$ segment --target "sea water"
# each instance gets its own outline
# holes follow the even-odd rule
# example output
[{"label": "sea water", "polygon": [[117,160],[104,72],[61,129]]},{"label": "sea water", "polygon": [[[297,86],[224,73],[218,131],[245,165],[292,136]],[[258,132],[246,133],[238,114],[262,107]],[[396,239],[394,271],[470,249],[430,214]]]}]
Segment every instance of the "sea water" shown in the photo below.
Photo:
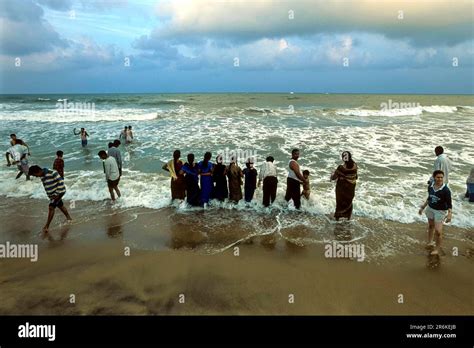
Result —
[{"label": "sea water", "polygon": [[[8,149],[10,132],[27,142],[31,150],[30,165],[37,164],[43,167],[52,167],[57,149],[64,151],[66,200],[100,201],[108,198],[102,165],[96,153],[118,137],[124,126],[132,125],[135,138],[133,144],[120,146],[124,163],[124,173],[120,185],[123,197],[118,203],[122,208],[141,207],[163,209],[171,206],[169,176],[161,167],[171,158],[174,149],[180,149],[183,161],[191,151],[200,161],[206,151],[212,152],[213,162],[219,153],[237,151],[254,156],[258,167],[269,154],[274,157],[278,172],[279,183],[275,209],[283,212],[292,210],[284,200],[288,162],[293,148],[300,149],[300,167],[310,170],[311,196],[309,201],[303,200],[302,208],[307,217],[298,217],[297,222],[311,226],[313,217],[331,216],[335,208],[335,184],[328,179],[340,162],[342,151],[350,151],[359,168],[359,175],[354,202],[354,216],[408,223],[426,220],[417,214],[418,208],[427,196],[427,183],[435,159],[434,146],[442,145],[453,164],[449,185],[453,195],[454,226],[470,229],[474,228],[474,206],[463,198],[466,188],[465,180],[474,164],[473,128],[474,104],[472,96],[446,95],[363,95],[289,94],[142,94],[0,95],[0,137],[4,151]],[[0,166],[0,196],[46,199],[43,188],[37,179],[27,182],[23,178],[16,180],[16,167]],[[257,191],[255,201],[251,205],[211,204],[208,209],[250,210],[256,213],[266,212],[261,203],[261,192]],[[82,149],[80,138],[72,133],[83,126],[90,135],[88,146]],[[177,212],[194,211],[182,205],[175,204]],[[244,158],[240,158],[240,167],[244,167]],[[78,105],[88,106],[82,109]]]}]

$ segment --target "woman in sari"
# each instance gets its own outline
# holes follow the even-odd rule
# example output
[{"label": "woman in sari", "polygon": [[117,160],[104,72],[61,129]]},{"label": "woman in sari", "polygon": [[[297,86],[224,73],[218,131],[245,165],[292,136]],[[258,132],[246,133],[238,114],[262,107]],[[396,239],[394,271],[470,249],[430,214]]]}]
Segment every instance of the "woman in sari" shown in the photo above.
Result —
[{"label": "woman in sari", "polygon": [[209,203],[210,198],[212,190],[212,176],[213,164],[210,160],[212,156],[211,152],[206,152],[203,161],[198,162],[198,166],[200,171],[201,195],[201,199],[202,203],[207,204]]},{"label": "woman in sari", "polygon": [[196,206],[201,206],[201,194],[200,189],[198,184],[199,180],[199,170],[198,165],[194,163],[195,156],[192,153],[187,155],[187,163],[183,164],[182,170],[185,174],[186,189],[187,197],[187,201],[189,205]]},{"label": "woman in sari", "polygon": [[242,192],[241,187],[243,183],[242,179],[243,175],[241,168],[237,165],[236,156],[232,156],[230,163],[227,169],[228,182],[229,186],[229,200],[238,203],[242,198]]},{"label": "woman in sari", "polygon": [[356,181],[358,177],[357,174],[357,164],[352,159],[351,153],[345,150],[342,154],[343,165],[339,165],[331,177],[331,180],[337,180],[336,187],[336,210],[334,216],[336,220],[343,218],[351,219],[353,207],[352,203],[355,193]]},{"label": "woman in sari", "polygon": [[175,150],[173,154],[173,159],[166,163],[162,168],[170,173],[171,181],[171,192],[172,200],[177,199],[183,200],[187,194],[185,194],[186,184],[184,174],[182,170],[183,162],[180,158],[181,155],[180,150]]},{"label": "woman in sari", "polygon": [[222,155],[218,155],[216,159],[216,164],[215,164],[212,177],[215,184],[215,188],[214,186],[213,191],[212,197],[220,201],[224,201],[224,199],[228,198],[228,194],[227,179],[226,177],[227,173],[227,168],[223,163],[223,159]]}]

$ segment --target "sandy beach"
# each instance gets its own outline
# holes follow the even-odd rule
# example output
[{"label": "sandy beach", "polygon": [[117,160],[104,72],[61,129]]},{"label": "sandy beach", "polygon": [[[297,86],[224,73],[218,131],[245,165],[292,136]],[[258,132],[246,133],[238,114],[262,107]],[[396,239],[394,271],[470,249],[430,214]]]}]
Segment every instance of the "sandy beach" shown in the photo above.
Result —
[{"label": "sandy beach", "polygon": [[[79,200],[72,212],[74,222],[70,225],[60,225],[65,217],[56,215],[49,237],[44,239],[38,234],[46,217],[47,204],[44,200],[7,198],[2,203],[0,243],[39,244],[38,260],[4,258],[0,260],[0,314],[80,314],[164,315],[168,314],[243,315],[258,315],[295,314],[306,315],[389,314],[473,315],[474,311],[472,296],[474,286],[472,277],[473,255],[472,231],[447,225],[443,248],[446,256],[430,258],[424,247],[425,225],[358,219],[356,224],[376,231],[379,224],[381,238],[389,241],[388,245],[370,233],[355,241],[364,245],[367,257],[361,263],[354,258],[325,258],[325,245],[331,241],[354,240],[358,230],[321,220],[321,242],[306,242],[311,231],[300,228],[282,227],[266,235],[256,235],[249,232],[250,225],[276,223],[273,214],[255,217],[258,221],[248,221],[251,213],[225,210],[209,211],[202,210],[178,214],[173,207],[157,210],[141,208],[117,209],[104,202],[87,202],[87,210]],[[409,239],[409,243],[394,243],[402,235]],[[387,238],[388,232],[398,236],[392,242]],[[92,203],[97,214],[87,214]],[[453,247],[459,248],[459,256],[453,256]],[[232,214],[232,225],[225,223]],[[403,294],[403,303],[399,303],[399,294]],[[290,219],[288,215],[277,219]]]}]

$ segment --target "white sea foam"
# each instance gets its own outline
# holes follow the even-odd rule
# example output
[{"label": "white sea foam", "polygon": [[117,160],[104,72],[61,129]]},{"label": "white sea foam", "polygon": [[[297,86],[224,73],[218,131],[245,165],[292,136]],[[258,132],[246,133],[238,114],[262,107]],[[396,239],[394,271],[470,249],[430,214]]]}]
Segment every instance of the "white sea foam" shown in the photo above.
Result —
[{"label": "white sea foam", "polygon": [[[363,181],[357,186],[356,197],[354,203],[354,215],[376,219],[396,221],[406,223],[425,221],[425,217],[417,215],[418,207],[425,198],[426,186],[418,181],[405,178],[402,186],[395,181],[381,185],[368,181]],[[169,183],[169,178],[164,175],[149,174],[126,170],[120,182],[120,187],[123,197],[119,200],[118,205],[123,208],[136,207],[144,207],[154,209],[160,209],[171,205]],[[65,200],[98,201],[109,199],[109,195],[102,171],[82,171],[67,172],[66,180],[67,192]],[[39,179],[34,178],[30,182],[23,179],[14,180],[16,171],[9,169],[1,169],[0,174],[0,194],[9,197],[19,197],[47,199]],[[302,210],[309,215],[320,216],[333,214],[335,207],[334,184],[316,181],[312,183],[313,189],[312,196],[309,201],[302,200]],[[461,227],[474,227],[474,213],[471,205],[466,201],[455,198],[453,200],[453,210],[456,214],[452,224]],[[230,203],[212,202],[211,208],[217,208],[264,213],[269,211],[261,204],[262,194],[261,190],[257,190],[253,202],[247,205],[243,200],[236,205]],[[273,210],[288,211],[293,210],[291,202],[289,206],[284,199],[286,184],[284,180],[280,180],[277,195]]]},{"label": "white sea foam", "polygon": [[[240,108],[236,107],[221,107],[203,111],[188,105],[178,105],[183,100],[175,99],[170,99],[160,102],[172,105],[172,109],[150,108],[116,107],[112,105],[108,108],[96,105],[94,112],[60,112],[54,105],[33,110],[20,108],[19,104],[2,104],[0,110],[0,121],[17,121],[62,123],[75,122],[128,121],[143,121],[169,117],[173,118],[180,117],[193,118],[197,116],[207,118],[237,116],[252,116],[256,115],[278,117],[291,117],[295,115],[310,117],[318,116],[331,117],[331,115],[342,116],[376,117],[419,116],[425,113],[454,113],[459,110],[469,112],[474,109],[469,106],[452,106],[440,105],[422,106],[410,108],[378,109],[353,108],[345,109],[322,109],[318,107],[303,107],[292,106],[275,108],[255,107]],[[44,99],[42,105],[48,101]],[[63,101],[67,99],[59,99]]]},{"label": "white sea foam", "polygon": [[25,110],[13,112],[0,112],[0,120],[7,121],[47,122],[56,123],[89,122],[114,121],[137,121],[152,120],[157,118],[157,111],[151,111],[147,109],[142,110],[131,108],[122,108],[118,109],[103,110],[96,109],[92,112],[70,112],[64,111],[62,112],[58,109],[34,110]]},{"label": "white sea foam", "polygon": [[459,109],[455,106],[437,105],[432,105],[430,106],[419,106],[407,108],[378,109],[363,109],[359,108],[347,109],[342,109],[336,110],[336,114],[343,116],[358,116],[362,117],[377,116],[389,117],[406,116],[416,116],[421,115],[424,113],[454,113]]}]

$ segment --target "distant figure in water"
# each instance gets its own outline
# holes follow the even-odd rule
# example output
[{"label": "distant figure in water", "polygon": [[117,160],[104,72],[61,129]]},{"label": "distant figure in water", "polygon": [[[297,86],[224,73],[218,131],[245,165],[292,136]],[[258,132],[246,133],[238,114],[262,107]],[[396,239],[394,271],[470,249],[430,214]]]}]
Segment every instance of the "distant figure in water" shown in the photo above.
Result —
[{"label": "distant figure in water", "polygon": [[356,180],[358,179],[357,173],[358,169],[357,164],[352,159],[351,152],[345,151],[342,154],[343,165],[339,165],[331,177],[331,180],[337,180],[336,185],[336,210],[334,216],[336,220],[343,218],[350,219],[353,208],[352,202],[355,195]]},{"label": "distant figure in water", "polygon": [[302,174],[300,170],[299,164],[297,162],[300,153],[298,149],[292,149],[292,157],[288,165],[288,169],[287,186],[286,190],[285,199],[288,203],[292,199],[294,203],[295,209],[300,209],[301,203],[301,198],[300,185],[305,183],[305,179]]},{"label": "distant figure in water", "polygon": [[465,196],[465,197],[469,199],[469,202],[474,202],[474,167],[472,168],[471,169],[470,174],[466,181],[467,189]]},{"label": "distant figure in water", "polygon": [[232,156],[230,162],[229,166],[227,167],[227,171],[229,191],[229,200],[237,204],[242,198],[242,192],[241,187],[243,183],[242,179],[243,177],[243,173],[241,169],[238,165],[236,156]]},{"label": "distant figure in water", "polygon": [[201,194],[201,201],[204,205],[208,204],[211,196],[212,188],[212,179],[213,163],[209,161],[211,160],[212,156],[211,152],[206,152],[203,160],[198,163],[199,170],[200,174]]},{"label": "distant figure in water", "polygon": [[301,195],[301,196],[306,198],[308,201],[310,197],[310,186],[309,177],[310,173],[308,170],[304,170],[303,173],[303,177],[305,178],[305,182],[302,183],[303,189]]},{"label": "distant figure in water", "polygon": [[194,163],[195,155],[191,153],[187,155],[187,162],[183,165],[182,169],[185,174],[186,189],[187,199],[187,203],[193,206],[201,206],[201,194],[200,189],[198,184],[199,180],[199,170],[198,165]]},{"label": "distant figure in water", "polygon": [[[428,206],[425,213],[428,219],[428,243],[426,248],[431,251],[430,255],[438,255],[440,251],[442,238],[443,222],[449,223],[452,219],[452,205],[451,192],[447,185],[444,182],[444,173],[440,170],[435,170],[433,173],[433,183],[428,188],[428,197],[419,210],[419,214],[422,215],[424,209]],[[433,231],[435,235],[434,242],[433,239]]]},{"label": "distant figure in water", "polygon": [[103,166],[110,195],[112,201],[116,201],[115,200],[114,190],[116,192],[118,197],[121,197],[121,193],[118,186],[120,179],[120,175],[117,163],[114,157],[108,155],[106,151],[102,150],[97,154],[103,162]]},{"label": "distant figure in water", "polygon": [[245,202],[249,203],[250,202],[252,201],[256,187],[257,187],[257,178],[258,174],[256,169],[254,168],[254,164],[253,159],[249,158],[246,163],[246,168],[244,168],[243,172],[245,179],[244,190],[244,194]]},{"label": "distant figure in water", "polygon": [[121,177],[122,175],[122,162],[121,153],[118,147],[122,144],[121,143],[120,140],[117,139],[110,143],[109,142],[108,155],[114,157],[117,163],[119,169],[119,173]]},{"label": "distant figure in water", "polygon": [[133,142],[133,138],[134,138],[132,130],[132,126],[128,126],[128,129],[126,131],[126,143],[129,144]]},{"label": "distant figure in water", "polygon": [[63,151],[60,150],[56,152],[57,157],[56,158],[54,161],[53,165],[53,169],[57,171],[62,178],[64,178],[64,168]]},{"label": "distant figure in water", "polygon": [[62,199],[66,192],[64,181],[57,171],[53,171],[46,168],[42,168],[36,165],[34,165],[29,168],[29,175],[41,178],[43,185],[47,195],[50,200],[49,205],[49,209],[47,222],[43,228],[43,233],[48,233],[50,224],[54,216],[56,208],[59,208],[66,217],[67,221],[72,221],[72,219],[63,203]]},{"label": "distant figure in water", "polygon": [[260,186],[263,181],[263,204],[266,208],[275,201],[276,197],[277,187],[278,181],[276,168],[274,164],[274,159],[272,156],[268,156],[265,163],[261,165],[259,174],[258,187]]},{"label": "distant figure in water", "polygon": [[171,184],[170,182],[171,190],[171,196],[172,200],[179,199],[184,201],[186,194],[186,183],[184,175],[184,171],[182,169],[184,162],[180,160],[181,154],[180,150],[175,150],[173,154],[173,159],[164,165],[163,165],[162,169],[168,171],[170,175],[171,179]]},{"label": "distant figure in water", "polygon": [[[434,171],[439,170],[443,171],[444,175],[444,182],[445,184],[449,184],[449,172],[450,172],[452,168],[452,164],[450,160],[444,152],[444,148],[441,146],[437,146],[434,151],[435,151],[437,158],[434,163],[433,170]],[[427,184],[431,185],[434,181],[433,177],[431,177]]]},{"label": "distant figure in water", "polygon": [[213,189],[212,197],[220,201],[224,201],[228,196],[227,177],[227,169],[223,162],[223,156],[219,154],[216,158],[216,163],[214,167],[212,178],[215,185]]},{"label": "distant figure in water", "polygon": [[89,135],[85,129],[86,128],[81,128],[80,132],[76,133],[76,129],[74,127],[73,133],[74,131],[74,135],[80,135],[82,147],[86,147],[88,142],[87,137],[89,137]]},{"label": "distant figure in water", "polygon": [[127,126],[124,126],[124,129],[120,132],[119,139],[124,142],[126,142],[126,136],[128,128]]}]

